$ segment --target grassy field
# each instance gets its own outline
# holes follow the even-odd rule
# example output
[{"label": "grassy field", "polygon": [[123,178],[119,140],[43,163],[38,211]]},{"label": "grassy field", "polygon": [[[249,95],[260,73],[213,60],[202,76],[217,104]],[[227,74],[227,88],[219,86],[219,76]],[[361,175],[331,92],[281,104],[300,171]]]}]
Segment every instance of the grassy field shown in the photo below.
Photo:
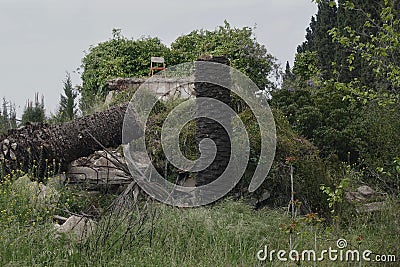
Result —
[{"label": "grassy field", "polygon": [[[97,223],[95,230],[88,238],[80,242],[69,235],[56,233],[51,215],[60,213],[59,207],[74,209],[83,208],[82,203],[93,203],[82,196],[77,197],[75,192],[64,192],[56,207],[50,208],[33,202],[26,190],[19,190],[10,182],[3,182],[0,188],[0,266],[313,266],[313,261],[285,262],[279,261],[275,252],[272,262],[269,258],[260,262],[256,254],[267,246],[269,250],[285,250],[289,254],[290,247],[289,240],[292,239],[292,248],[297,251],[310,250],[317,246],[317,257],[323,249],[337,249],[336,241],[340,238],[347,240],[347,249],[372,250],[371,259],[377,254],[395,255],[399,258],[400,214],[398,200],[388,200],[388,209],[380,212],[361,214],[332,223],[309,223],[299,215],[293,220],[284,208],[255,210],[243,202],[226,199],[214,205],[200,208],[182,209],[151,202],[142,203],[139,210],[134,209],[129,212],[104,215]],[[324,260],[315,266],[399,266],[400,262],[386,263],[329,261],[326,254]]]}]

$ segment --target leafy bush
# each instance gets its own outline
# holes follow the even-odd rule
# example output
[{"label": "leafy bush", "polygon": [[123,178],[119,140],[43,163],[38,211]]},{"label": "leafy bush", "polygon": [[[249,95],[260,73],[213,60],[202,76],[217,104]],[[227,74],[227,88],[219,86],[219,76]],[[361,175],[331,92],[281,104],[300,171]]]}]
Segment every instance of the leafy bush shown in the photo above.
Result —
[{"label": "leafy bush", "polygon": [[271,105],[280,108],[294,129],[313,143],[319,150],[322,157],[329,158],[333,155],[337,156],[340,161],[355,164],[358,169],[364,169],[364,182],[377,186],[388,192],[398,192],[399,182],[396,175],[390,176],[383,172],[377,173],[378,168],[390,169],[394,158],[400,154],[399,137],[400,125],[396,115],[399,108],[399,102],[383,106],[373,102],[363,105],[359,103],[346,100],[346,92],[335,89],[329,86],[325,86],[312,93],[307,89],[291,91],[287,90],[279,90],[273,93]]},{"label": "leafy bush", "polygon": [[149,76],[150,56],[168,56],[170,50],[157,38],[142,38],[137,40],[129,39],[121,35],[120,30],[114,29],[112,39],[102,42],[95,46],[90,47],[89,51],[82,60],[82,77],[83,85],[81,89],[82,97],[80,105],[82,111],[89,109],[94,103],[96,96],[105,97],[108,91],[106,87],[106,82],[112,78],[123,77],[136,77]]},{"label": "leafy bush", "polygon": [[[323,213],[328,210],[324,195],[319,188],[321,184],[332,184],[328,176],[330,172],[335,172],[333,169],[333,164],[327,164],[324,160],[320,158],[318,149],[308,141],[300,136],[292,130],[287,120],[283,114],[279,109],[274,109],[273,114],[275,119],[277,131],[277,146],[275,160],[269,175],[265,182],[253,195],[258,196],[266,190],[272,193],[269,204],[273,206],[286,206],[291,198],[290,185],[289,164],[286,163],[288,157],[294,158],[295,174],[295,181],[296,197],[305,203],[304,207],[309,211],[317,211]],[[154,111],[150,115],[146,137],[146,143],[149,154],[153,161],[153,163],[160,174],[166,175],[170,182],[175,182],[177,171],[171,164],[165,165],[167,161],[160,142],[161,138],[161,129],[164,121],[173,108],[184,100],[175,100],[159,104],[164,108],[158,108],[158,112]],[[245,109],[239,116],[245,126],[249,136],[250,144],[250,158],[244,176],[231,194],[236,195],[238,194],[247,197],[251,196],[246,190],[248,187],[253,174],[257,166],[261,147],[260,130],[257,122],[253,114],[250,109]],[[194,120],[184,127],[180,134],[180,146],[182,153],[193,160],[198,158],[199,153],[196,142],[196,125]]]},{"label": "leafy bush", "polygon": [[226,21],[223,26],[217,27],[214,31],[202,30],[196,30],[186,35],[180,36],[172,43],[170,49],[161,43],[160,39],[147,37],[135,40],[127,38],[121,35],[121,30],[113,29],[113,37],[109,40],[90,47],[89,51],[82,60],[82,72],[81,76],[83,83],[81,90],[82,96],[80,103],[81,110],[86,114],[96,103],[96,98],[104,99],[108,91],[106,84],[109,79],[120,77],[124,78],[131,77],[145,77],[149,76],[150,57],[155,56],[160,56],[164,57],[168,66],[195,61],[201,54],[224,55],[228,57],[232,66],[249,76],[257,85],[260,89],[275,88],[274,80],[278,78],[279,68],[274,57],[268,53],[266,48],[256,40],[252,29],[248,27],[238,28],[231,27]]},{"label": "leafy bush", "polygon": [[250,27],[236,28],[232,28],[226,20],[223,25],[218,27],[214,31],[204,30],[195,30],[188,34],[178,37],[171,45],[171,59],[174,64],[195,61],[201,54],[222,55],[227,56],[230,61],[231,66],[246,74],[261,90],[274,88],[275,86],[271,80],[278,72],[279,68],[274,57],[268,53],[265,46],[257,42],[252,29]]}]

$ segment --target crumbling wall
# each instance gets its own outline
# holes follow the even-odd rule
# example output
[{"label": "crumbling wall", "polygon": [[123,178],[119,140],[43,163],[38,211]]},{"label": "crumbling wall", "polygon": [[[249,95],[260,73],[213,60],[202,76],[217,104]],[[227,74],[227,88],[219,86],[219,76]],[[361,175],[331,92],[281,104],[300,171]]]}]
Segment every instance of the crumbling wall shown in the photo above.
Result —
[{"label": "crumbling wall", "polygon": [[175,97],[176,98],[190,98],[194,96],[194,80],[189,78],[181,79],[183,78],[167,78],[160,76],[155,76],[151,78],[119,78],[111,80],[107,82],[107,86],[108,90],[113,91],[123,91],[129,88],[134,87],[145,86],[149,91],[153,91],[158,97],[163,98]]}]

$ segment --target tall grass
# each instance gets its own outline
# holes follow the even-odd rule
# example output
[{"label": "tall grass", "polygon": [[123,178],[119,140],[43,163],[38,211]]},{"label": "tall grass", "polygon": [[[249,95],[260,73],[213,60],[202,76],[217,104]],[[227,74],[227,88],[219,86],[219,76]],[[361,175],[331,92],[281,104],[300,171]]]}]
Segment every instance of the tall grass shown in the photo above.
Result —
[{"label": "tall grass", "polygon": [[[56,233],[51,216],[58,210],[38,209],[33,206],[28,197],[14,189],[11,181],[0,184],[0,266],[217,266],[298,266],[313,266],[312,262],[280,262],[275,258],[273,262],[257,260],[257,252],[266,246],[270,249],[289,251],[289,234],[282,230],[282,225],[289,225],[293,220],[284,209],[269,209],[255,210],[241,201],[224,200],[211,206],[189,209],[176,208],[157,203],[152,204],[148,210],[140,209],[141,214],[150,215],[140,220],[134,220],[139,213],[134,209],[127,215],[103,216],[97,223],[97,228],[88,239],[80,243],[69,236]],[[399,255],[400,220],[399,203],[397,199],[388,201],[388,210],[355,215],[335,230],[328,224],[320,224],[316,227],[305,223],[298,224],[294,229],[293,248],[299,251],[314,248],[314,229],[317,233],[317,250],[336,248],[336,239],[341,238],[347,239],[349,248],[369,249],[374,253]],[[359,266],[359,263],[325,262],[318,262],[317,266]],[[132,216],[132,220],[125,221],[119,216]],[[362,262],[362,266],[374,266],[370,263]],[[132,221],[140,221],[142,225],[131,224]],[[399,266],[398,262],[383,266]],[[106,225],[116,225],[114,231]]]}]

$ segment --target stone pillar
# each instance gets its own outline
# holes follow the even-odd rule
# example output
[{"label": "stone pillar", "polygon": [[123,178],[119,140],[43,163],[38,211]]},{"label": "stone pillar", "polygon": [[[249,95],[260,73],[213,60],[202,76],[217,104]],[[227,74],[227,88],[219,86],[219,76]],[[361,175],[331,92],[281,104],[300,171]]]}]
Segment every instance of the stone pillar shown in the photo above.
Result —
[{"label": "stone pillar", "polygon": [[[201,186],[210,183],[219,177],[225,170],[229,162],[231,151],[231,143],[227,132],[221,124],[211,119],[202,117],[197,119],[196,142],[198,147],[201,140],[205,138],[212,139],[216,146],[217,150],[216,156],[211,165],[204,170],[197,173],[196,180],[196,186]],[[205,77],[215,76],[216,79],[224,84],[230,84],[231,80],[229,70],[223,73],[219,69],[218,71],[211,66],[206,66],[200,62],[212,62],[224,64],[229,66],[229,61],[226,57],[220,56],[203,56],[196,61],[195,68],[195,92],[196,98],[201,97],[206,97],[218,100],[230,106],[231,98],[230,90],[218,85],[203,82]],[[228,131],[231,131],[231,118],[225,113],[218,109],[214,108],[211,104],[206,101],[200,101],[198,98],[196,101],[197,115],[207,117],[210,113],[217,118],[223,124],[227,125]],[[207,157],[211,154],[206,151],[202,151],[203,157]]]}]

